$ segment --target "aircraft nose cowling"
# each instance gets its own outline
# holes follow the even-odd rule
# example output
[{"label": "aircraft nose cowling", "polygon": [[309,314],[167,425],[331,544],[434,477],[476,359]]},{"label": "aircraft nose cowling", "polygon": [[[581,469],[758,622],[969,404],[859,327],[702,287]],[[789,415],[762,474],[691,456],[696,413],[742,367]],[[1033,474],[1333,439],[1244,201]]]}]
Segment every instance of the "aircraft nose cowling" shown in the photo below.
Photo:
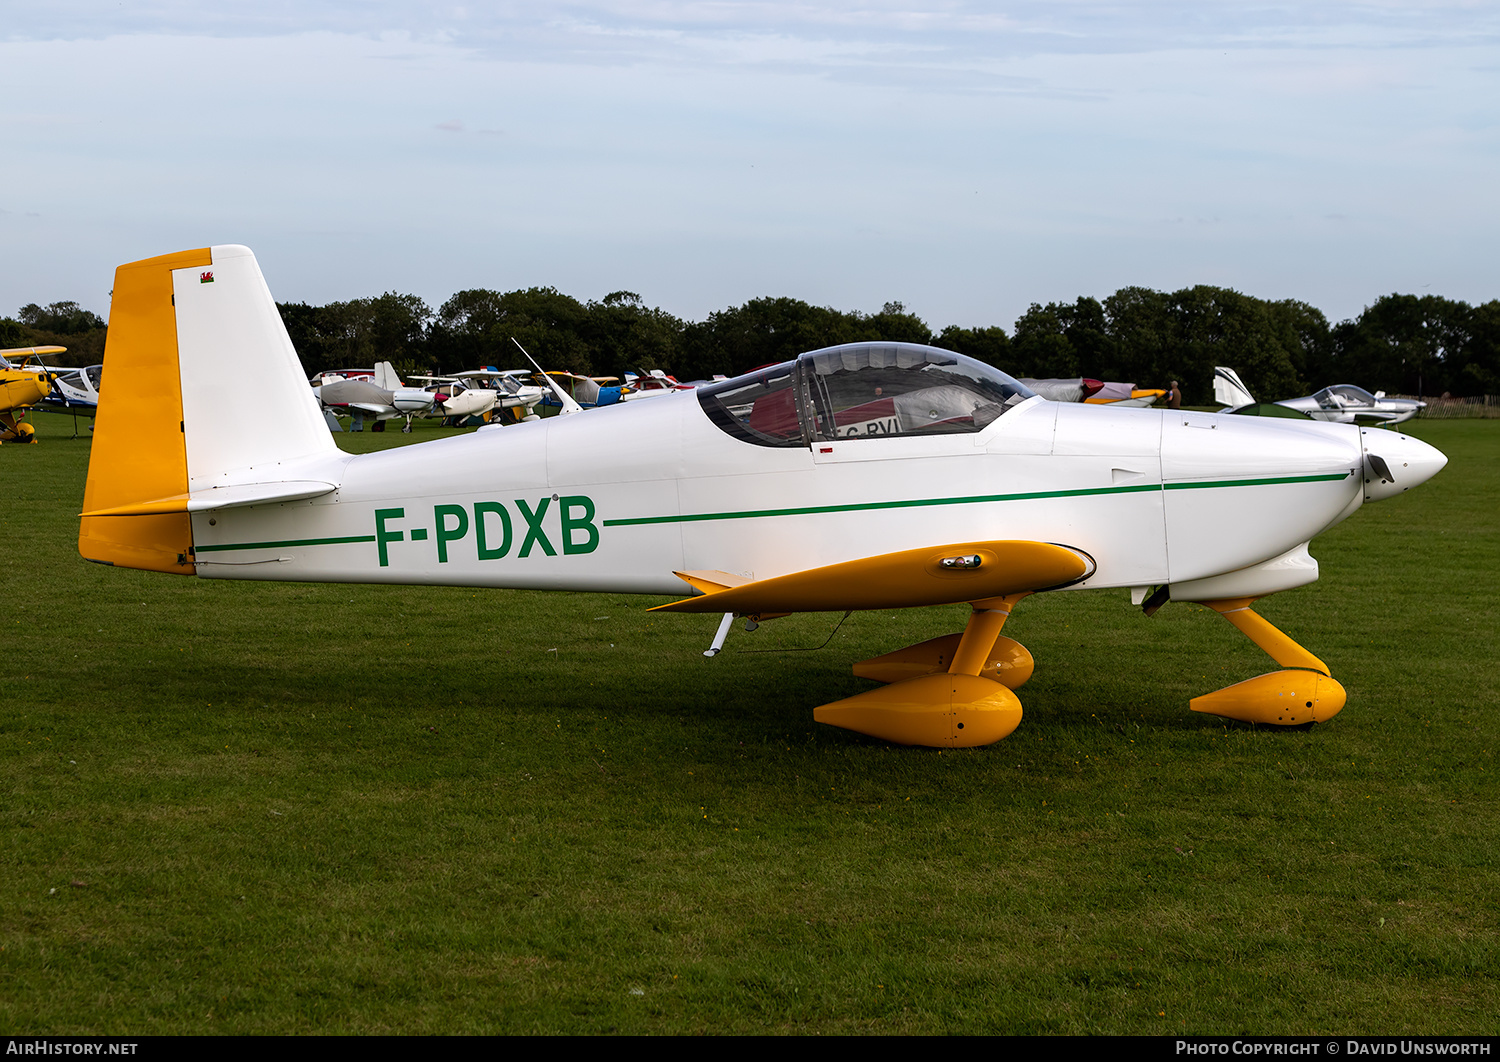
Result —
[{"label": "aircraft nose cowling", "polygon": [[1361,442],[1364,455],[1364,501],[1377,501],[1393,497],[1425,482],[1447,465],[1446,455],[1427,443],[1391,429],[1361,429]]}]

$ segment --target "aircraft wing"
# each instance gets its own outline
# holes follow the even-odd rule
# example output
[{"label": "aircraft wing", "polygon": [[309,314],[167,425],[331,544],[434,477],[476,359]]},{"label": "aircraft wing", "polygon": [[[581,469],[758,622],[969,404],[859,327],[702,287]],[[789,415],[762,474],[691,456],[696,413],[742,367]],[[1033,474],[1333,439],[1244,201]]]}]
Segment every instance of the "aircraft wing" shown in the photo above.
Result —
[{"label": "aircraft wing", "polygon": [[0,367],[24,368],[43,358],[55,356],[66,352],[66,347],[53,345],[37,346],[0,349]]},{"label": "aircraft wing", "polygon": [[656,607],[653,611],[756,614],[900,608],[985,600],[1017,593],[1063,587],[1090,576],[1096,567],[1092,558],[1083,551],[1058,544],[1030,541],[986,541],[943,545],[878,555],[760,580],[750,580],[722,571],[675,572],[702,595]]},{"label": "aircraft wing", "polygon": [[1409,419],[1411,415],[1405,411],[1395,411],[1377,409],[1349,409],[1345,411],[1352,415],[1354,423],[1368,426],[1375,425],[1384,425],[1398,422],[1404,419]]}]

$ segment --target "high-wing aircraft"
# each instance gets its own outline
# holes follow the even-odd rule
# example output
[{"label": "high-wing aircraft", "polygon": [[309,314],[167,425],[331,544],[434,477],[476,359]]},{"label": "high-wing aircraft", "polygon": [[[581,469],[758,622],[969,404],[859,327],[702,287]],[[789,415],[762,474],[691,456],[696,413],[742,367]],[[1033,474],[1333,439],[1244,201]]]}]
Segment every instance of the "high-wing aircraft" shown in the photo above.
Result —
[{"label": "high-wing aircraft", "polygon": [[[609,376],[589,377],[566,371],[550,370],[544,374],[553,381],[553,385],[584,409],[600,408],[617,404],[628,397],[628,389],[619,385],[618,377]],[[541,398],[541,404],[550,410],[561,408],[560,397],[550,389]]]},{"label": "high-wing aircraft", "polygon": [[80,416],[92,417],[96,415],[100,388],[102,384],[103,364],[77,368],[59,368],[52,370],[54,377],[52,389],[36,408],[49,412]]},{"label": "high-wing aircraft", "polygon": [[[1383,391],[1374,394],[1351,384],[1337,384],[1326,387],[1310,396],[1279,401],[1273,404],[1317,420],[1342,423],[1395,424],[1414,419],[1427,403],[1414,399],[1388,398]],[[1257,403],[1234,369],[1218,365],[1214,371],[1215,400],[1225,406],[1224,413],[1265,413],[1265,404]]]},{"label": "high-wing aircraft", "polygon": [[809,352],[791,361],[671,396],[359,456],[339,451],[325,429],[253,254],[243,246],[216,246],[125,264],[116,272],[108,350],[113,379],[97,421],[78,542],[82,556],[101,563],[211,578],[403,583],[692,595],[660,610],[698,612],[763,620],[790,613],[971,604],[966,630],[856,664],[855,672],[885,685],[815,709],[815,719],[903,744],[984,745],[1009,735],[1022,718],[1016,693],[1035,665],[1028,651],[1001,634],[1007,617],[1027,594],[1076,588],[1124,587],[1150,612],[1169,599],[1207,603],[1264,649],[1282,669],[1194,699],[1194,710],[1283,726],[1328,720],[1346,698],[1326,664],[1252,611],[1255,599],[1317,579],[1308,541],[1361,507],[1420,485],[1447,463],[1440,451],[1402,434],[1335,424],[1046,402],[1000,371],[947,351],[904,343],[856,343]]}]

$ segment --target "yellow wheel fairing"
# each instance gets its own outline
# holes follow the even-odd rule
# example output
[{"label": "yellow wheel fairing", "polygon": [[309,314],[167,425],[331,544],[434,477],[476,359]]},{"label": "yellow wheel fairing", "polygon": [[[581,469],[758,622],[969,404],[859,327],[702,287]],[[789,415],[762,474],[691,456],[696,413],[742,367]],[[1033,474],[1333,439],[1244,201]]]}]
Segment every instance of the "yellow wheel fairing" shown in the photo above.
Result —
[{"label": "yellow wheel fairing", "polygon": [[[955,632],[853,664],[855,676],[885,683],[894,683],[909,679],[948,671],[963,635]],[[1027,649],[1015,640],[1002,636],[996,640],[978,676],[995,681],[1013,690],[1018,689],[1033,675],[1035,665],[1033,657]]]},{"label": "yellow wheel fairing", "polygon": [[1256,598],[1242,598],[1205,602],[1287,670],[1265,674],[1191,700],[1191,710],[1253,723],[1288,726],[1325,721],[1338,713],[1346,704],[1346,690],[1329,675],[1329,666],[1250,608]]},{"label": "yellow wheel fairing", "polygon": [[1193,711],[1221,716],[1250,723],[1290,726],[1326,721],[1338,713],[1346,704],[1346,692],[1340,683],[1326,675],[1306,670],[1285,670],[1259,676],[1193,699],[1189,704]]},{"label": "yellow wheel fairing", "polygon": [[1013,691],[991,680],[967,675],[935,674],[891,684],[814,709],[815,720],[900,744],[939,747],[977,747],[998,741],[1012,733],[1022,718],[1022,706]]}]

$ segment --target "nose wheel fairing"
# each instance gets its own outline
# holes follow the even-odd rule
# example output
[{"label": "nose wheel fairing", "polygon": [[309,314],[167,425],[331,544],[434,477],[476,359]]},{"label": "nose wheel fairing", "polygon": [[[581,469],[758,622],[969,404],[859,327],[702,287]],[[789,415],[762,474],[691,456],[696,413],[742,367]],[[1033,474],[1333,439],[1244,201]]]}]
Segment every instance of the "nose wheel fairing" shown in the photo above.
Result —
[{"label": "nose wheel fairing", "polygon": [[1189,705],[1193,711],[1218,715],[1244,722],[1287,726],[1326,721],[1338,713],[1346,703],[1346,690],[1332,677],[1326,664],[1249,607],[1257,598],[1249,597],[1205,602],[1254,642],[1286,670],[1265,674],[1193,699]]}]

